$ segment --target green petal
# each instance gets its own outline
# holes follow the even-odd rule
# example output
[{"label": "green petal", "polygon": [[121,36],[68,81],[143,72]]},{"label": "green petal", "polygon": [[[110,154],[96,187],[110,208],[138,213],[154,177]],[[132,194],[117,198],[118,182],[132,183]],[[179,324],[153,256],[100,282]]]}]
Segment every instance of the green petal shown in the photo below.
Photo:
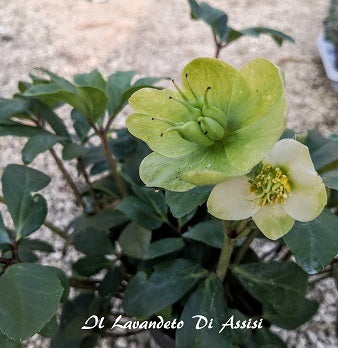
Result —
[{"label": "green petal", "polygon": [[129,99],[129,103],[134,110],[139,113],[155,117],[163,118],[177,122],[185,122],[190,120],[188,111],[186,107],[179,103],[169,98],[170,96],[172,97],[179,98],[178,94],[174,91],[168,90],[159,90],[151,88],[143,88],[134,93]]},{"label": "green petal", "polygon": [[246,115],[241,115],[240,119],[237,114],[233,116],[237,118],[236,119],[241,121],[238,128],[242,128],[258,121],[264,118],[285,119],[286,103],[280,100],[284,101],[284,80],[280,69],[266,59],[259,58],[251,61],[243,67],[240,71],[250,89],[250,112]]},{"label": "green petal", "polygon": [[275,104],[275,113],[262,118],[251,124],[250,125],[231,133],[225,143],[225,152],[230,162],[236,167],[244,171],[249,171],[266,155],[267,151],[271,149],[275,143],[279,138],[285,129],[286,121],[284,114],[286,108],[284,100],[280,100],[279,104]]},{"label": "green petal", "polygon": [[189,190],[196,186],[189,183],[183,181],[179,178],[181,174],[180,165],[184,165],[184,161],[181,162],[180,159],[176,159],[163,156],[155,152],[151,153],[151,154],[144,158],[140,165],[139,171],[141,180],[149,187],[160,187],[168,190],[173,191],[181,192]]},{"label": "green petal", "polygon": [[[246,110],[249,106],[247,102],[250,91],[244,79],[238,70],[223,61],[211,58],[197,58],[189,63],[184,69],[181,76],[182,85],[184,92],[188,95],[191,100],[194,100],[191,90],[203,100],[203,97],[207,88],[212,87],[208,93],[208,99],[210,104],[219,108],[226,113],[230,112],[236,114],[238,108]],[[186,73],[188,76],[186,79]]]},{"label": "green petal", "polygon": [[278,140],[285,128],[286,122],[286,111],[287,107],[284,97],[284,88],[279,69],[275,65],[264,59],[255,59],[241,69],[242,76],[244,76],[251,91],[249,104],[251,109],[246,114],[234,114],[230,115],[229,126],[234,128],[229,134],[225,145],[227,156],[235,167],[249,170],[263,158],[267,151],[271,149],[276,141]]},{"label": "green petal", "polygon": [[275,240],[281,237],[290,231],[294,223],[294,219],[286,213],[281,205],[268,205],[261,208],[253,217],[253,219],[257,226],[266,237],[272,240]]},{"label": "green petal", "polygon": [[217,184],[223,182],[231,176],[242,175],[246,173],[241,172],[230,164],[225,154],[223,144],[217,143],[207,148],[203,148],[188,155],[177,158],[170,158],[154,153],[147,156],[142,162],[140,166],[140,177],[147,186],[161,187],[173,191],[186,191],[197,185]]},{"label": "green petal", "polygon": [[177,157],[185,155],[195,151],[201,147],[201,146],[183,139],[176,131],[172,131],[165,133],[161,136],[162,133],[171,126],[163,122],[152,119],[152,116],[141,114],[133,114],[128,117],[126,122],[128,129],[131,134],[147,143],[150,148],[154,151],[165,156],[172,157]]},{"label": "green petal", "polygon": [[293,181],[293,184],[291,188],[291,195],[287,199],[284,206],[285,211],[296,220],[304,222],[313,220],[322,212],[327,202],[327,197],[326,190],[321,178],[316,174],[311,174],[299,172],[297,176],[297,182]]},{"label": "green petal", "polygon": [[158,90],[150,88],[144,88],[133,94],[129,100],[130,105],[138,112],[129,116],[126,122],[129,131],[136,137],[146,142],[152,150],[168,157],[178,157],[196,151],[200,146],[194,143],[185,140],[176,132],[168,132],[161,136],[164,131],[172,126],[156,119],[162,119],[177,122],[185,122],[190,120],[188,110],[182,105],[168,97],[171,96],[178,97],[175,92],[167,90]]},{"label": "green petal", "polygon": [[209,213],[217,218],[225,220],[238,220],[245,219],[255,214],[260,208],[259,206],[254,203],[255,195],[249,191],[250,186],[247,177],[242,176],[227,181],[221,184],[215,186],[210,195],[207,204]]}]

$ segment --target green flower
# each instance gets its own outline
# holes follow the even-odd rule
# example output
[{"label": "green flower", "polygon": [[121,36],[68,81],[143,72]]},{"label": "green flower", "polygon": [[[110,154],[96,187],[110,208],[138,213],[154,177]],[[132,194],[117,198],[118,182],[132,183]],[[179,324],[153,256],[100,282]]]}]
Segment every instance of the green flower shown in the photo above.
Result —
[{"label": "green flower", "polygon": [[189,63],[182,72],[182,90],[174,82],[175,90],[141,89],[132,95],[128,102],[136,112],[127,118],[127,127],[132,134],[146,142],[153,152],[144,159],[140,167],[140,176],[147,186],[161,187],[174,191],[186,191],[198,185],[214,184],[221,183],[230,176],[245,175],[259,162],[278,139],[285,128],[286,102],[285,104],[283,81],[280,70],[266,59],[255,59],[238,71],[230,65],[217,59],[205,58],[198,58]]},{"label": "green flower", "polygon": [[304,222],[313,220],[321,213],[327,202],[326,189],[315,169],[306,146],[292,139],[284,139],[277,142],[262,162],[261,168],[255,174],[230,179],[223,183],[215,186],[208,200],[208,209],[211,214],[218,218],[226,220],[241,220],[251,217],[266,237],[275,240],[287,233],[292,227],[295,220]]}]

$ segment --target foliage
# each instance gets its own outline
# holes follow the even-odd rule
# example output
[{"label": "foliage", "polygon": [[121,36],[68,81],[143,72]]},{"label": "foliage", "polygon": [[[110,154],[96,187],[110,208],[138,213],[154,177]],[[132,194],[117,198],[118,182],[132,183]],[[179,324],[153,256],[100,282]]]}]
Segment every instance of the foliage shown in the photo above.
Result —
[{"label": "foliage", "polygon": [[[213,186],[198,186],[185,192],[175,192],[163,189],[145,187],[139,176],[139,164],[151,151],[146,144],[134,137],[125,129],[115,129],[113,122],[133,94],[139,90],[154,94],[164,92],[154,85],[160,78],[135,78],[135,71],[119,71],[105,78],[96,70],[86,74],[76,75],[72,82],[44,69],[39,69],[38,76],[30,74],[31,82],[21,81],[16,94],[10,99],[0,98],[0,136],[26,137],[27,141],[22,151],[22,164],[10,164],[3,170],[1,202],[6,205],[13,223],[0,217],[0,293],[0,347],[22,347],[21,342],[36,333],[51,340],[51,348],[96,347],[101,337],[114,339],[122,335],[136,334],[141,331],[132,329],[126,332],[110,330],[113,322],[122,314],[122,320],[158,320],[159,315],[168,320],[182,320],[186,323],[180,330],[170,329],[160,331],[176,341],[176,347],[246,347],[250,342],[256,346],[285,347],[281,339],[270,331],[271,324],[291,330],[310,320],[317,310],[319,304],[306,298],[308,283],[313,283],[324,277],[337,277],[338,237],[337,233],[338,183],[338,138],[336,134],[326,138],[313,129],[300,134],[286,130],[281,138],[295,138],[307,146],[315,168],[325,182],[328,201],[326,209],[313,221],[296,223],[287,235],[275,242],[275,246],[266,254],[256,253],[250,244],[255,237],[265,239],[251,219],[223,222],[208,214],[206,203]],[[66,231],[47,219],[47,200],[42,196],[53,178],[34,168],[35,157],[51,155],[81,212],[71,220]],[[269,30],[237,31],[227,26],[227,14],[208,5],[190,1],[193,17],[202,19],[211,26],[214,34],[223,43],[235,40],[233,36],[267,32],[282,41],[289,38]],[[67,276],[61,269],[41,264],[41,253],[54,253],[54,247],[45,241],[34,238],[33,232],[47,227],[64,241],[64,254],[76,249],[78,258],[67,264]],[[232,316],[237,320],[264,319],[262,329],[244,330],[217,330]],[[196,330],[190,318],[198,313],[214,320],[214,329]],[[91,315],[105,318],[105,327],[101,329],[80,330]],[[81,180],[68,171],[65,162],[76,167]],[[116,303],[123,305],[120,313],[116,311]],[[227,254],[223,253],[225,244],[229,249]],[[262,169],[255,166],[253,173]],[[228,272],[223,268],[230,263]],[[69,297],[70,287],[74,290]]]}]

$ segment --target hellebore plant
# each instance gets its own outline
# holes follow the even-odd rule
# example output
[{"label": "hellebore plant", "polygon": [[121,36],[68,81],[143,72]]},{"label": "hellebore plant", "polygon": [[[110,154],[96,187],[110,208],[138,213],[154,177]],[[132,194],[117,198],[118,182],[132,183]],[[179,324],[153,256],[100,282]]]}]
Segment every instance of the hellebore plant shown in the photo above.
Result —
[{"label": "hellebore plant", "polygon": [[293,139],[284,139],[277,142],[272,149],[263,160],[261,165],[256,167],[251,175],[236,177],[215,186],[208,200],[208,209],[211,214],[218,218],[226,220],[241,220],[251,217],[259,229],[269,238],[274,240],[280,238],[292,228],[295,220],[306,222],[315,219],[323,210],[327,202],[326,191],[322,180],[315,170],[307,147]]},{"label": "hellebore plant", "polygon": [[182,89],[174,82],[175,90],[166,90],[142,89],[132,95],[129,102],[136,113],[130,115],[127,121],[128,130],[135,136],[143,140],[154,152],[144,159],[140,167],[140,177],[147,186],[160,187],[174,191],[186,191],[196,186],[221,183],[229,177],[247,174],[264,156],[282,134],[286,121],[286,105],[284,97],[283,78],[281,72],[275,65],[264,59],[255,59],[238,71],[230,65],[219,60],[208,58],[198,58],[189,63],[183,70],[181,77]]}]

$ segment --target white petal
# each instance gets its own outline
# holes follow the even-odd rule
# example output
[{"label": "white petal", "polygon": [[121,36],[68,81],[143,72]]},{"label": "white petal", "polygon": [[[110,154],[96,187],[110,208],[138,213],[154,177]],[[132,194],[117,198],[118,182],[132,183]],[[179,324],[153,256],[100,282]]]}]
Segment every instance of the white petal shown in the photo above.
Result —
[{"label": "white petal", "polygon": [[316,174],[312,175],[299,172],[296,178],[295,176],[293,187],[292,186],[291,195],[286,200],[284,207],[285,211],[291,216],[297,220],[305,222],[315,219],[323,210],[327,202],[326,189],[320,177]]},{"label": "white petal", "polygon": [[293,139],[282,139],[275,144],[271,151],[269,151],[266,157],[266,161],[270,164],[275,167],[279,166],[286,169],[291,181],[292,181],[293,177],[298,175],[299,172],[312,174],[316,173],[313,163],[310,156],[308,147]]},{"label": "white petal", "polygon": [[280,204],[274,205],[268,205],[263,207],[253,216],[253,220],[261,231],[266,237],[270,239],[275,240],[281,237],[290,231],[294,223],[294,219],[288,215]]},{"label": "white petal", "polygon": [[247,218],[256,213],[261,208],[253,202],[256,196],[249,190],[250,185],[247,177],[242,176],[231,179],[221,184],[216,185],[210,194],[207,205],[210,214],[220,219],[229,220],[239,220]]}]

